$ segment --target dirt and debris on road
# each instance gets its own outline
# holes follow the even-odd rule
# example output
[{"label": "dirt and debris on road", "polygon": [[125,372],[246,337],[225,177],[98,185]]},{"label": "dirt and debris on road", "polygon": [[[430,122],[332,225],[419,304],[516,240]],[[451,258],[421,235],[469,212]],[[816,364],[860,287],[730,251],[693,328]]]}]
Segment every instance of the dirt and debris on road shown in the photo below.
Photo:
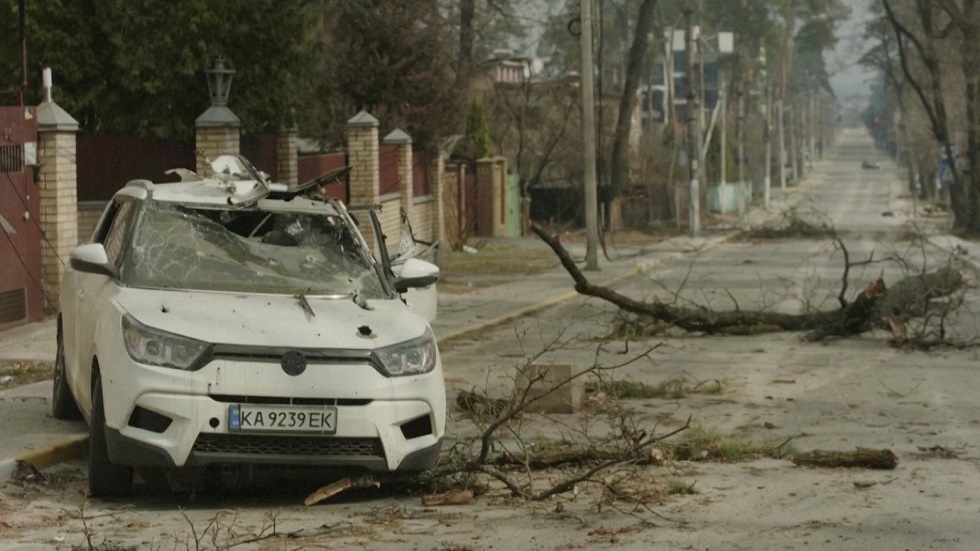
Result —
[{"label": "dirt and debris on road", "polygon": [[0,362],[0,390],[28,384],[49,379],[52,377],[54,365],[46,362]]}]

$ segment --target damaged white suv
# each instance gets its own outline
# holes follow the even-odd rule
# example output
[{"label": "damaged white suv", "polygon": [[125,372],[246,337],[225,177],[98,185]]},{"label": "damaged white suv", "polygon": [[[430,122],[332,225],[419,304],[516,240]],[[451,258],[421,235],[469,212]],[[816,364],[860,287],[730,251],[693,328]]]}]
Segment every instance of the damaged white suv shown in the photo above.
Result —
[{"label": "damaged white suv", "polygon": [[[240,156],[222,156],[214,163],[217,178],[203,180],[185,171],[184,181],[167,185],[134,180],[117,193],[106,209],[90,242],[74,249],[62,284],[53,405],[55,418],[85,417],[90,425],[89,484],[91,495],[109,497],[131,492],[134,467],[169,468],[217,465],[294,465],[351,468],[379,472],[412,472],[431,468],[437,461],[445,428],[445,388],[439,353],[428,321],[401,298],[410,290],[431,288],[439,274],[437,267],[417,259],[405,260],[393,271],[383,246],[377,261],[342,202],[320,196],[316,182],[291,188],[269,182]],[[370,212],[371,228],[380,235],[378,218]]]}]

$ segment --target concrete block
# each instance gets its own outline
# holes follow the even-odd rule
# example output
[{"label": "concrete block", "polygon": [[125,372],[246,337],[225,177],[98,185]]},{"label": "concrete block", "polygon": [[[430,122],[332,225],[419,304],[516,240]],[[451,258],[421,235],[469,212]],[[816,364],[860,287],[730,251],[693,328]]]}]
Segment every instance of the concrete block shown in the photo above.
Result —
[{"label": "concrete block", "polygon": [[575,413],[582,408],[584,401],[584,377],[569,380],[580,371],[574,366],[566,364],[536,364],[518,369],[514,389],[515,394],[523,393],[525,388],[530,388],[528,395],[530,402],[527,411],[534,413]]}]

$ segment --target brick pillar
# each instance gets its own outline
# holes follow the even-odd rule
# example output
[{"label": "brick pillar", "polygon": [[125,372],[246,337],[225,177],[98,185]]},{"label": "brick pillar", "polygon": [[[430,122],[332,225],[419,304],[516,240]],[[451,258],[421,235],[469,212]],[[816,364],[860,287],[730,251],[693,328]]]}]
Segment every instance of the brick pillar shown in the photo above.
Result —
[{"label": "brick pillar", "polygon": [[48,246],[42,246],[42,275],[44,292],[52,302],[47,309],[57,308],[60,292],[60,284],[71,249],[78,244],[77,175],[76,152],[76,134],[79,128],[78,122],[49,98],[37,107],[37,117],[39,140],[38,150],[40,201],[40,217],[39,224]]},{"label": "brick pillar", "polygon": [[352,167],[349,178],[350,197],[347,202],[354,208],[370,207],[376,203],[380,193],[379,152],[378,132],[379,122],[373,116],[363,111],[347,122],[347,140],[349,163]]},{"label": "brick pillar", "polygon": [[[445,167],[445,153],[439,148],[433,156],[429,174],[431,180],[429,189],[434,201],[432,215],[432,238],[446,246],[447,233],[446,224],[446,201],[456,202],[456,197],[445,197],[446,191],[445,180],[446,176]],[[463,186],[463,179],[460,175],[458,185]]]},{"label": "brick pillar", "polygon": [[413,160],[412,141],[411,137],[401,130],[397,129],[387,135],[381,142],[386,145],[393,145],[397,146],[397,175],[401,200],[401,205],[405,210],[411,214],[412,200],[414,195],[413,190]]},{"label": "brick pillar", "polygon": [[213,160],[221,154],[234,153],[240,153],[240,133],[241,121],[226,105],[211,105],[195,122],[195,145],[197,152],[196,173],[202,177],[209,177],[212,171],[207,159]]},{"label": "brick pillar", "polygon": [[[349,193],[348,202],[351,210],[369,211],[378,200],[380,188],[379,133],[379,121],[363,110],[347,122],[347,138],[348,160],[351,170],[349,177]],[[364,216],[360,216],[360,230],[373,250],[375,244],[375,239],[368,219]]]},{"label": "brick pillar", "polygon": [[298,162],[299,136],[297,127],[292,126],[290,127],[281,129],[278,138],[278,144],[277,159],[278,171],[277,182],[288,185],[294,185],[298,184]]}]

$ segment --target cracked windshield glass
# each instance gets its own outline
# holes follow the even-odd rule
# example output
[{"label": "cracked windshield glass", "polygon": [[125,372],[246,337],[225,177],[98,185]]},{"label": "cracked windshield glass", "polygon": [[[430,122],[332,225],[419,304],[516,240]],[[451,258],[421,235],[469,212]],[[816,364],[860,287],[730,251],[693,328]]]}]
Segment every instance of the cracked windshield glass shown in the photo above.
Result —
[{"label": "cracked windshield glass", "polygon": [[385,292],[371,260],[339,216],[276,213],[259,210],[232,210],[196,209],[155,201],[144,209],[135,229],[132,246],[122,272],[122,279],[132,286],[260,293],[351,296],[356,293],[368,298],[385,298]]}]

